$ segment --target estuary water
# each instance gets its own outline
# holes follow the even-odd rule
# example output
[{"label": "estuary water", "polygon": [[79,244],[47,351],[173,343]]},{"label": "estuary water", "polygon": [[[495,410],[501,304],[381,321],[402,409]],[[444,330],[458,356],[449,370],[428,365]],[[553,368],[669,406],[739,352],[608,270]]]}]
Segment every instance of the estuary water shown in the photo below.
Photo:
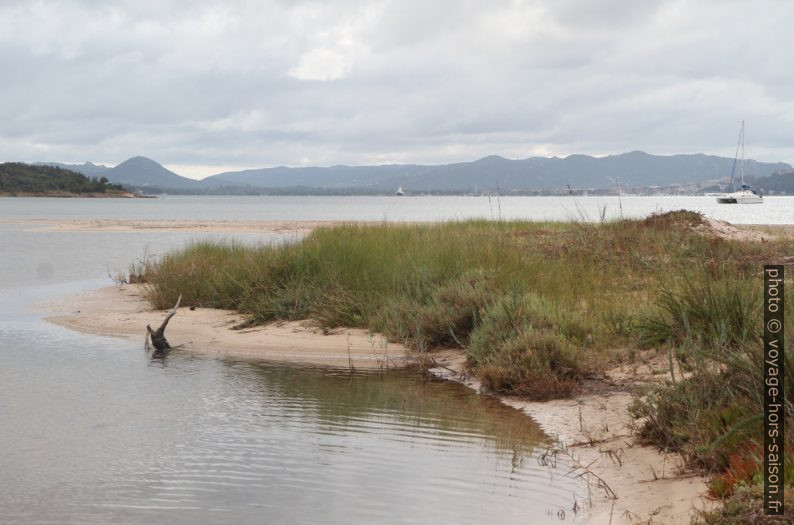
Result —
[{"label": "estuary water", "polygon": [[762,205],[719,205],[714,197],[696,196],[557,196],[550,197],[484,196],[325,196],[165,196],[155,199],[68,199],[0,198],[0,218],[79,219],[125,219],[129,220],[152,219],[240,220],[375,221],[434,221],[472,219],[519,219],[541,221],[600,220],[602,215],[607,219],[644,217],[652,213],[684,209],[702,212],[709,217],[739,224],[794,224],[794,196],[766,196]]},{"label": "estuary water", "polygon": [[553,523],[577,521],[573,501],[584,502],[587,490],[563,468],[542,467],[537,460],[548,440],[529,417],[460,386],[401,371],[379,374],[172,353],[165,362],[148,361],[141,342],[82,334],[49,324],[31,306],[62,295],[113,284],[108,278],[145,254],[156,256],[199,238],[232,238],[251,243],[282,242],[278,235],[153,232],[61,232],[23,223],[30,219],[365,220],[435,221],[469,219],[595,220],[687,208],[736,223],[794,223],[794,198],[769,198],[760,206],[717,206],[711,198],[647,197],[334,197],[167,197],[155,199],[0,199],[0,523]]},{"label": "estuary water", "polygon": [[[352,218],[348,204],[338,206],[319,198],[313,206],[300,199],[294,208],[280,199],[168,198],[155,200],[41,199],[0,199],[0,523],[462,523],[555,523],[581,520],[571,509],[585,502],[587,490],[561,466],[554,470],[536,461],[549,440],[529,417],[459,385],[427,378],[410,371],[352,374],[346,370],[198,356],[173,351],[166,361],[149,361],[139,341],[83,334],[47,323],[33,305],[76,292],[113,284],[109,277],[146,253],[158,255],[196,239],[223,237],[217,234],[154,232],[60,232],[10,220],[53,218],[317,218]],[[245,234],[232,237],[251,243],[282,242],[282,236]]]}]

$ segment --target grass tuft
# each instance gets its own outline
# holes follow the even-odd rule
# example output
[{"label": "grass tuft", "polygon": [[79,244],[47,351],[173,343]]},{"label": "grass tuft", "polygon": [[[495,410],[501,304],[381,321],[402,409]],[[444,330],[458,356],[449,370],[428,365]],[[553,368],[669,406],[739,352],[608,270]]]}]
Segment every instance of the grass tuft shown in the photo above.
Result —
[{"label": "grass tuft", "polygon": [[757,338],[761,327],[761,287],[754,283],[736,279],[729,275],[710,275],[702,269],[695,276],[682,278],[673,289],[661,287],[657,300],[658,310],[639,322],[638,330],[641,344],[645,346],[657,346],[665,344],[683,345],[690,344],[712,348],[735,348]]}]

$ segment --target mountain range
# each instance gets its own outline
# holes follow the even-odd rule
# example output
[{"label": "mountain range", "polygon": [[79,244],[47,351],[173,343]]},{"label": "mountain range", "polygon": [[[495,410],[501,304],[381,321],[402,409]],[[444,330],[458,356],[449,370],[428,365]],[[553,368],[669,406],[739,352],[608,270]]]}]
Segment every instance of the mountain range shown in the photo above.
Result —
[{"label": "mountain range", "polygon": [[[652,155],[638,150],[624,154],[596,157],[585,155],[572,155],[565,157],[537,157],[515,160],[493,155],[475,161],[438,165],[394,164],[390,165],[314,167],[275,167],[219,173],[199,181],[181,176],[146,157],[133,157],[112,168],[87,162],[83,164],[39,163],[73,170],[89,176],[106,177],[112,182],[147,191],[177,193],[223,193],[233,189],[246,189],[252,192],[272,190],[330,190],[356,192],[392,192],[401,186],[406,192],[443,192],[490,191],[511,192],[564,189],[604,189],[613,187],[617,183],[626,188],[662,186],[720,180],[731,175],[735,159],[702,154]],[[744,166],[746,176],[751,179],[761,179],[793,168],[789,164],[759,162],[749,159]]]}]

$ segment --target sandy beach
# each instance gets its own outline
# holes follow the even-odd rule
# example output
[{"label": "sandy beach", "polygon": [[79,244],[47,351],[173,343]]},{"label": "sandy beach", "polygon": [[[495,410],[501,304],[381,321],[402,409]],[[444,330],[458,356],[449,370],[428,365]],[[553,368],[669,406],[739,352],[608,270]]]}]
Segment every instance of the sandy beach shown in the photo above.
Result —
[{"label": "sandy beach", "polygon": [[[647,354],[634,364],[610,370],[598,384],[588,387],[592,392],[570,399],[541,402],[532,402],[500,395],[503,402],[524,412],[537,421],[548,435],[555,436],[567,451],[559,456],[579,467],[572,475],[580,475],[590,483],[589,500],[577,502],[585,513],[586,523],[688,523],[693,511],[715,504],[705,498],[707,480],[683,468],[682,459],[676,454],[664,454],[635,442],[632,431],[633,423],[625,410],[631,400],[630,390],[639,383],[664,380],[668,371],[661,359]],[[359,329],[320,330],[307,322],[276,323],[242,330],[232,329],[243,320],[239,314],[229,311],[201,308],[181,308],[168,326],[166,334],[171,344],[183,346],[178,350],[208,355],[298,363],[369,369],[406,366],[412,361],[406,348]],[[139,341],[143,350],[146,325],[158,326],[167,312],[152,310],[143,297],[141,285],[125,285],[86,292],[40,305],[36,309],[47,312],[47,321],[82,332],[121,337]],[[439,366],[432,371],[442,377],[460,382],[481,391],[480,383],[466,375],[463,351],[447,350],[432,353]]]}]

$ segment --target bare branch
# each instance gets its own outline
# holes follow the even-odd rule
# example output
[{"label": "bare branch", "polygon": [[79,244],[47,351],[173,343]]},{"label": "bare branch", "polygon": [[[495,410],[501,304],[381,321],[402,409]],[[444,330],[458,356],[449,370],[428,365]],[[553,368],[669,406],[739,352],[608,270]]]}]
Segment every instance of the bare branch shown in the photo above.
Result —
[{"label": "bare branch", "polygon": [[160,326],[156,331],[152,329],[150,325],[147,325],[147,331],[151,338],[152,344],[161,355],[167,354],[172,348],[165,337],[164,333],[170,319],[176,314],[181,301],[181,293],[175,306],[166,317]]},{"label": "bare branch", "polygon": [[170,320],[176,313],[181,301],[182,295],[180,294],[176,304],[169,314],[166,317],[163,322],[158,329],[156,333],[164,334],[167,325]]}]

